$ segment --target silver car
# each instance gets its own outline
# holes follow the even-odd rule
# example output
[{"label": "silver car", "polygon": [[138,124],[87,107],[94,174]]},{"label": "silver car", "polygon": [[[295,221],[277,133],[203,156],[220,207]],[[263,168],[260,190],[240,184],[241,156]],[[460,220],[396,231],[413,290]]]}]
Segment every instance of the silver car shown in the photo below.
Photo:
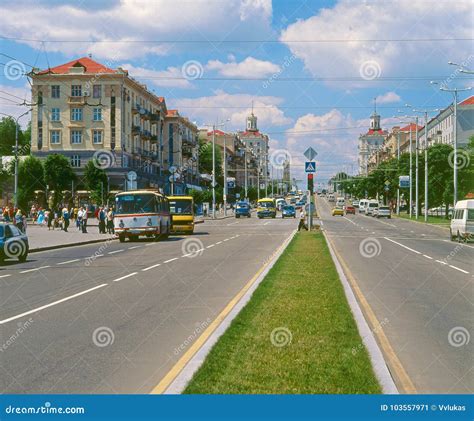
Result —
[{"label": "silver car", "polygon": [[391,217],[391,212],[390,207],[386,206],[379,206],[377,212],[375,216],[378,218],[385,217],[387,217],[389,220]]}]

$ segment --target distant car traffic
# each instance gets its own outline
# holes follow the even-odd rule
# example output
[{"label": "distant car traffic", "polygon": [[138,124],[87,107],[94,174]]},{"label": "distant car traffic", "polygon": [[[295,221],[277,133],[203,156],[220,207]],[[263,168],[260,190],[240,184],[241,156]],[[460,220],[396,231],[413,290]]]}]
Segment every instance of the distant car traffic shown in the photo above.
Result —
[{"label": "distant car traffic", "polygon": [[456,203],[451,221],[450,228],[450,236],[451,240],[457,239],[458,243],[462,240],[466,241],[472,239],[474,235],[474,200],[461,200]]},{"label": "distant car traffic", "polygon": [[300,209],[305,205],[306,201],[300,200],[297,202],[296,203],[296,209]]},{"label": "distant car traffic", "polygon": [[6,259],[11,258],[17,259],[21,262],[26,261],[28,255],[29,247],[28,239],[27,235],[20,230],[13,224],[2,224],[0,227],[0,262],[2,262]]},{"label": "distant car traffic", "polygon": [[354,200],[353,202],[352,200],[352,204],[354,208],[358,208],[359,206],[359,202],[358,200]]},{"label": "distant car traffic", "polygon": [[294,206],[290,205],[285,205],[287,206],[283,206],[282,211],[282,218],[288,217],[292,217],[295,218],[296,216],[296,211]]},{"label": "distant car traffic", "polygon": [[355,214],[355,207],[352,205],[350,204],[345,206],[345,213],[348,214]]},{"label": "distant car traffic", "polygon": [[376,213],[374,213],[374,215],[376,218],[380,218],[385,217],[389,219],[391,218],[391,212],[390,207],[386,206],[379,206],[377,209]]},{"label": "distant car traffic", "polygon": [[372,215],[374,209],[379,207],[379,205],[378,201],[374,200],[370,200],[366,206],[365,209],[365,214],[369,216]]},{"label": "distant car traffic", "polygon": [[332,216],[336,216],[338,215],[340,216],[344,216],[344,210],[342,206],[337,206],[333,208],[332,212]]},{"label": "distant car traffic", "polygon": [[368,200],[364,199],[363,199],[359,201],[359,213],[365,213],[365,209],[368,204]]},{"label": "distant car traffic", "polygon": [[235,212],[235,216],[236,218],[240,218],[241,216],[250,218],[251,216],[251,208],[250,206],[246,201],[236,202]]}]

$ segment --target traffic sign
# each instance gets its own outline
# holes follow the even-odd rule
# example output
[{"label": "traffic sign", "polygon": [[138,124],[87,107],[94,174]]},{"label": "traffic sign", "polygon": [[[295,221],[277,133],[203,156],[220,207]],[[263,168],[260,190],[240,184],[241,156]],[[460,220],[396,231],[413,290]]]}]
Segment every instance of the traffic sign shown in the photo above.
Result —
[{"label": "traffic sign", "polygon": [[386,192],[390,190],[390,186],[389,185],[385,185],[384,188],[384,189]]},{"label": "traffic sign", "polygon": [[304,153],[304,155],[309,161],[313,161],[316,156],[317,156],[317,152],[311,147],[308,147]]},{"label": "traffic sign", "polygon": [[313,162],[305,162],[305,172],[308,173],[315,173],[316,171],[316,164]]},{"label": "traffic sign", "polygon": [[127,178],[129,181],[133,181],[137,180],[137,173],[134,171],[129,171],[127,174]]},{"label": "traffic sign", "polygon": [[390,183],[387,179],[384,184],[387,186],[390,186]]},{"label": "traffic sign", "polygon": [[408,176],[399,176],[399,187],[402,188],[409,188],[410,186],[410,177]]}]

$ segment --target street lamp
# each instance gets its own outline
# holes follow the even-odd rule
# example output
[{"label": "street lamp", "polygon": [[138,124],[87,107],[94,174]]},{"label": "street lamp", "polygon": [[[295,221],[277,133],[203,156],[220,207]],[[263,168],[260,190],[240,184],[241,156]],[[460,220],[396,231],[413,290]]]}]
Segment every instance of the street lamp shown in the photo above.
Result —
[{"label": "street lamp", "polygon": [[[413,150],[412,143],[412,134],[413,116],[405,116],[405,118],[411,119],[408,121],[409,127],[409,177],[410,181],[409,206],[409,216],[411,219],[412,215],[413,196],[412,179],[412,150]],[[418,176],[418,159],[416,159],[416,173]],[[417,132],[418,124],[418,117],[416,117],[416,128]],[[417,149],[417,140],[416,142],[416,151]],[[416,192],[418,193],[418,188],[416,188]],[[418,195],[416,201],[418,204]],[[415,183],[418,185],[418,182]]]},{"label": "street lamp", "polygon": [[[455,88],[449,89],[442,85],[439,87],[440,91],[449,92],[453,94],[453,146],[454,152],[453,161],[453,181],[454,187],[453,202],[453,206],[455,206],[457,202],[457,190],[458,184],[457,175],[458,171],[457,152],[457,112],[458,92],[470,91],[473,87],[461,88]],[[434,85],[439,85],[439,83],[434,81],[429,82]]]},{"label": "street lamp", "polygon": [[28,114],[31,110],[32,109],[30,109],[25,112],[16,118],[8,114],[2,113],[1,114],[15,119],[15,148],[14,153],[15,157],[14,180],[14,207],[17,208],[18,206],[18,138],[19,132],[18,128],[19,124],[18,123],[20,118]]},{"label": "street lamp", "polygon": [[224,184],[223,200],[224,208],[224,216],[227,216],[227,196],[228,192],[227,179],[227,169],[226,142],[226,137],[225,124],[230,121],[230,118],[227,119],[221,123],[223,125],[224,129],[223,156],[223,162]]}]

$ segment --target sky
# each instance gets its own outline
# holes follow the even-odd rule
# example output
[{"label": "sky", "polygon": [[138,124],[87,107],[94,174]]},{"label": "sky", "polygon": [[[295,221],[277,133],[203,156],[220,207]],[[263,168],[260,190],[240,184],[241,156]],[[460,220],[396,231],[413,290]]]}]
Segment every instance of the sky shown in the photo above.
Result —
[{"label": "sky", "polygon": [[400,115],[413,114],[405,105],[431,110],[448,106],[453,98],[430,83],[430,79],[459,88],[472,86],[472,77],[458,73],[449,61],[463,63],[467,68],[474,69],[473,32],[474,7],[471,0],[330,1],[300,0],[146,0],[5,1],[0,2],[0,112],[15,115],[22,114],[21,98],[29,98],[29,84],[24,74],[35,68],[45,69],[90,54],[93,59],[114,68],[121,66],[159,96],[164,96],[169,109],[176,109],[200,126],[228,120],[225,130],[244,130],[246,117],[253,107],[260,130],[270,136],[270,162],[279,168],[282,156],[290,156],[293,178],[304,179],[304,150],[311,145],[318,153],[316,183],[323,183],[338,171],[357,173],[357,145],[359,135],[367,131],[375,97],[384,129],[400,124]]}]

